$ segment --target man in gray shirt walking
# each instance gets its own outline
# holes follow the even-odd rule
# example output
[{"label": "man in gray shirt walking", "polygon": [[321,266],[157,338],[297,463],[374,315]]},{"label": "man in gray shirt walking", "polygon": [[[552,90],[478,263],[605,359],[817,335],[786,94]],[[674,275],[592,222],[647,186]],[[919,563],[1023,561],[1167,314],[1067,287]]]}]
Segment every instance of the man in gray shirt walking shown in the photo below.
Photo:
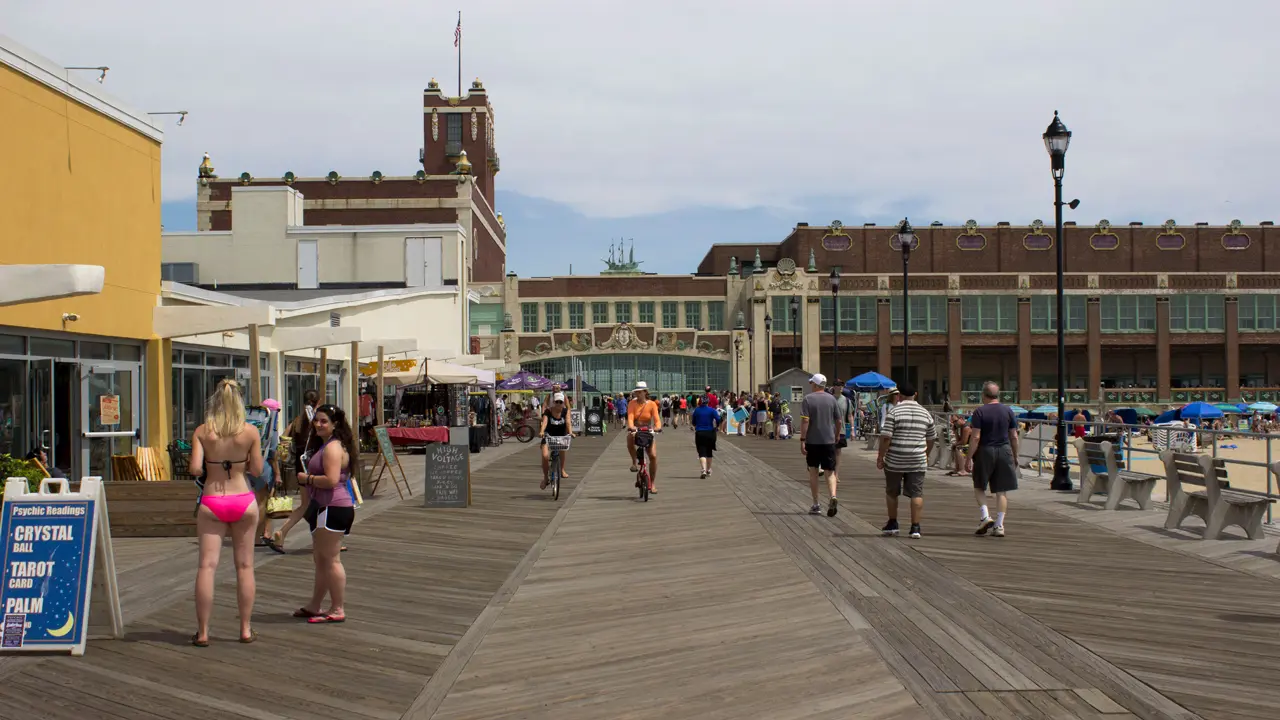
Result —
[{"label": "man in gray shirt walking", "polygon": [[800,445],[802,453],[806,458],[813,504],[809,511],[811,515],[820,514],[818,483],[818,469],[826,470],[830,495],[827,516],[832,517],[837,514],[837,499],[836,444],[841,432],[841,421],[835,398],[824,390],[827,380],[821,373],[812,376],[809,382],[810,392],[803,398],[801,414]]}]

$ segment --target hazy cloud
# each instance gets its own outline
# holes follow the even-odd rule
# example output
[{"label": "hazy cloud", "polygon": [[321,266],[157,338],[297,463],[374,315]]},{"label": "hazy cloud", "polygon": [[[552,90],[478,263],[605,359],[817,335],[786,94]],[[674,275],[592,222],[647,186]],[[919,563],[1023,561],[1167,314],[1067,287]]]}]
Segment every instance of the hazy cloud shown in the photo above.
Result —
[{"label": "hazy cloud", "polygon": [[[1067,194],[1083,201],[1077,220],[1267,220],[1276,214],[1269,168],[1277,156],[1274,30],[1280,23],[1280,3],[1273,1],[1110,0],[1040,3],[1012,0],[763,3],[755,0],[594,2],[492,0],[463,7],[463,80],[483,77],[494,104],[502,189],[565,203],[586,216],[624,216],[700,207],[805,209],[819,196],[849,198],[845,222],[889,221],[908,197],[921,217],[989,222],[1050,216],[1051,181],[1040,135],[1057,108],[1075,134],[1067,166]],[[142,110],[191,110],[183,128],[168,122],[164,160],[166,199],[191,197],[199,155],[209,150],[221,175],[324,174],[413,173],[423,133],[421,90],[433,76],[452,92],[457,81],[452,38],[457,9],[426,2],[309,3],[0,0],[0,31],[63,64],[111,65],[105,88]]]}]

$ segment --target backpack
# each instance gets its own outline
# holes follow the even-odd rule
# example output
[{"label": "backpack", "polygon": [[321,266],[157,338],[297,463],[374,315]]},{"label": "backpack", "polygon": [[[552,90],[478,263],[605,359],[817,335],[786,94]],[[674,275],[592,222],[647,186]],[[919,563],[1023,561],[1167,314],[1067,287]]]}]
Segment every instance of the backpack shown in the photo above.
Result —
[{"label": "backpack", "polygon": [[671,400],[667,397],[663,397],[661,400],[661,407],[662,411],[666,412],[670,410],[671,406]]}]

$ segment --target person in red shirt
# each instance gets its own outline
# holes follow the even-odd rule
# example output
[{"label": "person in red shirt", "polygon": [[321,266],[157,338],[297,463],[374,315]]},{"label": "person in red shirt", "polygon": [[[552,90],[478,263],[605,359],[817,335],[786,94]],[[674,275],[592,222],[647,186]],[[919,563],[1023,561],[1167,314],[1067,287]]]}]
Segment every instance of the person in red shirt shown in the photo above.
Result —
[{"label": "person in red shirt", "polygon": [[705,387],[705,399],[710,407],[718,409],[719,407],[719,398],[709,385]]}]

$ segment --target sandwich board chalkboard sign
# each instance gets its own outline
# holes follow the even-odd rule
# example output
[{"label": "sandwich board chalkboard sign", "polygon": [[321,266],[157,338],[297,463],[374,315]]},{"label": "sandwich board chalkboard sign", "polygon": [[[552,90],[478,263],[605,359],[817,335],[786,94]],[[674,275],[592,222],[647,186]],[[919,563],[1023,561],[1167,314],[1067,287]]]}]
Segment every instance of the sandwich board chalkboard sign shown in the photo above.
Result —
[{"label": "sandwich board chalkboard sign", "polygon": [[467,508],[470,503],[469,469],[470,449],[467,445],[453,445],[442,443],[435,443],[427,447],[425,469],[425,497],[424,506],[430,508]]}]

